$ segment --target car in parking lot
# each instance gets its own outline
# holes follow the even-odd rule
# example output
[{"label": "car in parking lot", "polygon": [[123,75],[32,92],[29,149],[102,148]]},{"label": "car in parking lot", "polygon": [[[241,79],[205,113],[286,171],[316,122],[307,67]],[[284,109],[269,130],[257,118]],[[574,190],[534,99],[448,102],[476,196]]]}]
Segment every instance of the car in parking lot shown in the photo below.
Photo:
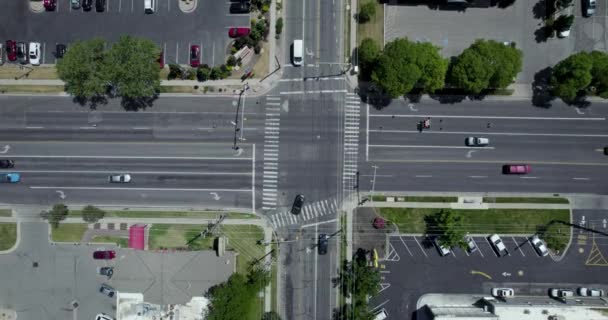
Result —
[{"label": "car in parking lot", "polygon": [[191,45],[190,50],[190,66],[193,67],[198,67],[200,64],[200,46],[198,45]]},{"label": "car in parking lot", "polygon": [[93,252],[93,257],[96,260],[110,260],[115,258],[116,256],[116,252],[113,250],[98,250]]},{"label": "car in parking lot", "polygon": [[161,50],[159,55],[158,62],[161,69],[163,69],[165,67],[164,56],[164,52],[165,51]]},{"label": "car in parking lot", "polygon": [[80,9],[81,5],[81,4],[80,0],[72,0],[70,1],[72,9]]},{"label": "car in parking lot", "polygon": [[14,166],[14,161],[12,160],[0,160],[0,168],[4,169],[9,168],[13,168]]},{"label": "car in parking lot", "polygon": [[99,12],[103,12],[105,9],[105,0],[96,0],[96,11]]},{"label": "car in parking lot", "polygon": [[230,8],[230,13],[235,14],[240,14],[249,13],[251,9],[251,4],[248,2],[234,2],[236,3],[231,3]]},{"label": "car in parking lot", "polygon": [[291,210],[291,213],[295,215],[301,214],[300,213],[305,199],[303,195],[299,194],[295,197]]},{"label": "car in parking lot", "polygon": [[232,27],[234,28],[230,28],[228,34],[230,38],[236,38],[243,37],[249,35],[249,34],[251,30],[250,28],[240,27]]},{"label": "car in parking lot", "polygon": [[43,3],[44,8],[48,11],[52,11],[56,9],[57,1],[58,0],[44,0]]},{"label": "car in parking lot", "polygon": [[574,296],[574,295],[573,291],[569,289],[551,288],[549,291],[549,293],[550,297],[557,298],[563,298],[570,297]]},{"label": "car in parking lot", "polygon": [[131,180],[131,176],[128,174],[120,174],[116,175],[110,175],[108,179],[110,183],[129,183]]},{"label": "car in parking lot", "polygon": [[0,43],[0,65],[3,65],[4,63],[4,44]]},{"label": "car in parking lot", "polygon": [[442,256],[448,255],[451,251],[448,247],[442,244],[441,245],[440,237],[437,236],[433,238],[433,242],[439,253]]},{"label": "car in parking lot", "polygon": [[101,313],[96,315],[95,320],[113,320],[115,319],[103,313]]},{"label": "car in parking lot", "polygon": [[579,296],[585,296],[600,297],[604,296],[604,291],[600,289],[581,287],[577,289]]},{"label": "car in parking lot", "polygon": [[543,240],[541,240],[538,236],[534,235],[530,240],[530,242],[538,254],[543,257],[548,255],[548,250]]},{"label": "car in parking lot", "polygon": [[327,254],[328,247],[328,243],[329,237],[327,234],[319,234],[318,239],[318,243],[317,245],[318,249],[318,253],[319,255],[323,255]]},{"label": "car in parking lot", "polygon": [[388,315],[388,312],[383,308],[378,310],[373,313],[373,320],[383,320],[387,319]]},{"label": "car in parking lot", "polygon": [[514,295],[514,290],[511,288],[492,288],[491,292],[493,297],[513,297]]},{"label": "car in parking lot", "polygon": [[109,278],[111,278],[113,274],[113,267],[100,267],[99,269],[98,267],[98,272],[100,275],[104,275],[108,277]]},{"label": "car in parking lot", "polygon": [[504,164],[502,170],[504,175],[505,174],[526,174],[531,172],[531,166],[527,164]]},{"label": "car in parking lot", "polygon": [[488,238],[491,244],[498,255],[499,256],[503,256],[507,254],[508,254],[506,247],[501,239],[497,234],[493,234]]},{"label": "car in parking lot", "polygon": [[489,144],[489,140],[488,138],[478,137],[467,137],[465,141],[465,144],[468,146],[485,146]]},{"label": "car in parking lot", "polygon": [[114,297],[115,293],[115,289],[112,287],[104,283],[105,284],[102,284],[99,290],[99,292],[109,297]]},{"label": "car in parking lot", "polygon": [[92,4],[93,0],[82,0],[82,7],[84,11],[90,11],[92,8]]},{"label": "car in parking lot", "polygon": [[17,56],[16,41],[12,40],[8,40],[6,41],[6,45],[7,59],[10,61],[15,61],[17,60]]},{"label": "car in parking lot", "polygon": [[464,239],[467,246],[467,251],[470,253],[472,253],[478,250],[478,248],[475,241],[474,240],[471,236],[466,236],[465,239]]},{"label": "car in parking lot", "polygon": [[28,60],[27,59],[27,51],[26,44],[23,42],[18,42],[17,45],[17,57],[20,63],[23,64],[27,64]]},{"label": "car in parking lot", "polygon": [[67,49],[65,45],[60,43],[59,42],[56,46],[56,50],[55,55],[57,59],[63,58],[64,55]]},{"label": "car in parking lot", "polygon": [[20,174],[16,173],[8,173],[0,175],[0,182],[9,183],[16,183],[20,181]]},{"label": "car in parking lot", "polygon": [[596,0],[583,0],[583,15],[586,17],[590,17],[594,15],[595,14],[596,4]]},{"label": "car in parking lot", "polygon": [[30,44],[29,42],[29,54],[28,52],[30,64],[35,65],[35,66],[40,65],[40,43],[35,42],[31,42]]}]

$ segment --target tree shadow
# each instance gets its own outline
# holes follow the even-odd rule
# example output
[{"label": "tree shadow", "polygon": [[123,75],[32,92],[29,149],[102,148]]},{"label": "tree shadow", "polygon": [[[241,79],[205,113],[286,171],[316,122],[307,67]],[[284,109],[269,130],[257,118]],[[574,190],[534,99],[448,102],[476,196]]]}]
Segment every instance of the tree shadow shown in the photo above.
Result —
[{"label": "tree shadow", "polygon": [[497,7],[503,9],[505,9],[509,7],[514,4],[516,0],[498,0],[497,3]]},{"label": "tree shadow", "polygon": [[533,6],[532,11],[534,19],[544,19],[546,18],[547,6],[546,0],[540,0]]},{"label": "tree shadow", "polygon": [[563,101],[570,106],[573,106],[579,108],[586,108],[590,106],[591,104],[591,102],[587,100],[587,96],[582,92],[580,93],[582,94],[576,97],[572,100],[568,101]]},{"label": "tree shadow", "polygon": [[129,98],[123,97],[121,101],[121,106],[127,111],[142,111],[148,108],[153,106],[153,102],[158,98],[158,94],[153,95],[155,96],[149,97]]},{"label": "tree shadow", "polygon": [[441,103],[442,104],[452,104],[459,103],[463,101],[467,98],[467,95],[461,94],[450,94],[436,93],[434,94],[429,94],[430,97],[435,100]]},{"label": "tree shadow", "polygon": [[97,96],[89,98],[85,97],[80,97],[76,96],[71,100],[75,103],[78,104],[83,107],[87,106],[92,110],[96,110],[98,105],[105,105],[109,102],[108,101],[107,97],[103,96]]},{"label": "tree shadow", "polygon": [[386,107],[392,102],[392,98],[381,90],[372,84],[360,84],[358,89],[358,93],[362,101],[369,104],[377,110],[381,110]]},{"label": "tree shadow", "polygon": [[535,41],[538,43],[546,42],[551,36],[552,38],[553,30],[551,27],[544,25],[537,29],[534,33],[535,37]]},{"label": "tree shadow", "polygon": [[551,94],[550,85],[550,79],[552,71],[552,67],[546,67],[535,74],[533,83],[531,84],[532,88],[532,105],[539,107],[548,108],[552,106],[550,102],[556,98]]}]

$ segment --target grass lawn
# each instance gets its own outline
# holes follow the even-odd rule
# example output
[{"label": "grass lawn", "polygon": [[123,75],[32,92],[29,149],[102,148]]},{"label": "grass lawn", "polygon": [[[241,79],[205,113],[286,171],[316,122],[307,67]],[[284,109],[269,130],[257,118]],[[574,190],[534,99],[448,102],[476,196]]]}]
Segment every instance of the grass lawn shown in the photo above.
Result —
[{"label": "grass lawn", "polygon": [[361,5],[367,2],[374,2],[376,5],[376,12],[374,16],[368,22],[363,24],[359,23],[357,27],[357,45],[359,45],[363,39],[367,38],[371,38],[375,40],[379,45],[381,49],[383,47],[384,37],[384,6],[376,0],[363,0],[359,2],[359,9]]},{"label": "grass lawn", "polygon": [[537,203],[560,204],[569,204],[569,199],[554,197],[556,198],[536,198],[520,197],[498,198],[484,197],[482,201],[489,203]]},{"label": "grass lawn", "polygon": [[[240,219],[254,219],[259,217],[252,214],[234,212],[228,213],[224,212],[202,211],[186,211],[182,212],[172,211],[167,212],[159,211],[144,211],[122,210],[115,211],[106,211],[105,217],[114,217],[137,218],[144,218],[148,217],[157,218],[164,218],[168,217],[175,218],[193,218],[214,219],[219,218],[220,215],[227,215],[227,218]],[[81,210],[71,210],[68,216],[82,216]]]},{"label": "grass lawn", "polygon": [[124,248],[128,247],[128,238],[117,237],[107,236],[93,236],[92,238],[92,242],[111,243],[113,243],[119,245],[120,247]]},{"label": "grass lawn", "polygon": [[[569,210],[546,210],[524,209],[488,209],[486,210],[452,210],[462,215],[463,219],[463,224],[466,228],[466,232],[479,234],[494,233],[530,234],[537,231],[537,227],[548,223],[553,220],[557,220],[569,222]],[[405,233],[425,233],[426,225],[424,221],[425,217],[434,214],[441,209],[423,208],[377,208],[380,215],[399,226],[399,231]]]},{"label": "grass lawn", "polygon": [[260,227],[251,225],[223,225],[221,228],[221,234],[225,235],[228,239],[228,248],[233,249],[239,253],[237,260],[237,272],[244,274],[246,274],[249,266],[251,262],[262,257],[264,254],[264,246],[256,244],[258,240],[263,240],[264,236],[263,231]]},{"label": "grass lawn", "polygon": [[64,92],[64,85],[47,85],[49,86],[41,85],[0,85],[0,92],[9,93],[59,93]]},{"label": "grass lawn", "polygon": [[[23,77],[22,80],[35,79],[43,79],[47,80],[52,79],[58,79],[58,75],[54,66],[37,66],[29,73],[27,77]],[[30,69],[22,69],[17,65],[11,64],[7,64],[7,65],[0,67],[0,79],[14,79],[15,77],[19,77],[25,74]]]},{"label": "grass lawn", "polygon": [[[458,197],[453,197],[431,196],[393,196],[395,202],[432,202],[449,203],[458,201]],[[373,201],[386,201],[387,196],[381,195],[375,195],[371,197]]]},{"label": "grass lawn", "polygon": [[[192,86],[161,86],[160,91],[162,93],[186,93],[195,94],[200,92]],[[201,85],[199,88],[202,87]]]},{"label": "grass lawn", "polygon": [[0,209],[0,216],[4,217],[8,217],[12,216],[12,210],[10,209]]},{"label": "grass lawn", "polygon": [[52,241],[59,242],[80,242],[85,232],[88,228],[88,224],[66,223],[64,224],[60,224],[58,228],[51,228],[51,237]]},{"label": "grass lawn", "polygon": [[[202,230],[206,229],[206,225],[194,225],[172,224],[154,224],[149,231],[149,249],[153,250],[161,248],[186,248],[188,241],[194,238]],[[191,248],[195,250],[212,250],[213,240],[212,236],[206,238],[200,238],[191,244]]]},{"label": "grass lawn", "polygon": [[11,248],[15,245],[16,241],[17,228],[17,224],[13,223],[0,223],[0,251],[7,250]]}]

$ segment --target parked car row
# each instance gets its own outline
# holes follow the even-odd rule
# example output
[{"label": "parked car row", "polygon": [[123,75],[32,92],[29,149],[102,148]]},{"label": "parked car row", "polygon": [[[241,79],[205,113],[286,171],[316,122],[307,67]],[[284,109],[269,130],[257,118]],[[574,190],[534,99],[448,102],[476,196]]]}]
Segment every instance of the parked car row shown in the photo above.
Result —
[{"label": "parked car row", "polygon": [[[604,291],[600,289],[583,287],[579,287],[577,290],[578,296],[589,297],[600,297],[604,296]],[[549,296],[553,298],[566,298],[574,296],[574,291],[570,289],[556,288],[550,288],[549,291]],[[514,296],[514,289],[510,288],[492,288],[491,292],[492,296],[496,297],[507,298]]]},{"label": "parked car row", "polygon": [[[508,251],[500,236],[496,234],[492,234],[487,238],[490,243],[498,256],[501,257],[508,254]],[[543,257],[548,255],[548,250],[544,241],[540,239],[537,235],[532,236],[534,237],[529,238],[529,241],[539,256]],[[433,236],[432,241],[441,256],[447,255],[451,253],[451,248],[442,244],[440,236]],[[478,250],[477,246],[473,238],[467,235],[463,240],[466,245],[467,252],[472,253]]]},{"label": "parked car row", "polygon": [[240,14],[249,13],[251,10],[251,4],[249,0],[239,0],[232,3],[231,3],[229,11],[233,14]]}]

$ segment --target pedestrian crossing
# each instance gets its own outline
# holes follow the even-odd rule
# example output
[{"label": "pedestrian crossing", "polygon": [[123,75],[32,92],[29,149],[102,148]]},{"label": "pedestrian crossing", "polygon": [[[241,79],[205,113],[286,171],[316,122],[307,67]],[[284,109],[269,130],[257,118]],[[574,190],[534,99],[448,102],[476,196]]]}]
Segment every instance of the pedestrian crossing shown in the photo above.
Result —
[{"label": "pedestrian crossing", "polygon": [[304,205],[300,214],[295,215],[290,212],[291,208],[287,209],[287,210],[270,216],[270,221],[274,228],[284,227],[290,225],[298,224],[324,216],[336,213],[338,210],[338,204],[336,198],[335,198],[312,202]]},{"label": "pedestrian crossing", "polygon": [[360,98],[357,94],[349,92],[346,96],[345,114],[344,123],[343,174],[343,195],[346,199],[354,189],[357,183],[358,159],[359,133],[360,111]]},{"label": "pedestrian crossing", "polygon": [[280,122],[280,113],[281,97],[277,96],[266,96],[266,114],[265,125],[263,165],[264,165],[263,174],[263,179],[262,210],[275,210],[277,205],[278,170],[279,160],[279,144]]}]

